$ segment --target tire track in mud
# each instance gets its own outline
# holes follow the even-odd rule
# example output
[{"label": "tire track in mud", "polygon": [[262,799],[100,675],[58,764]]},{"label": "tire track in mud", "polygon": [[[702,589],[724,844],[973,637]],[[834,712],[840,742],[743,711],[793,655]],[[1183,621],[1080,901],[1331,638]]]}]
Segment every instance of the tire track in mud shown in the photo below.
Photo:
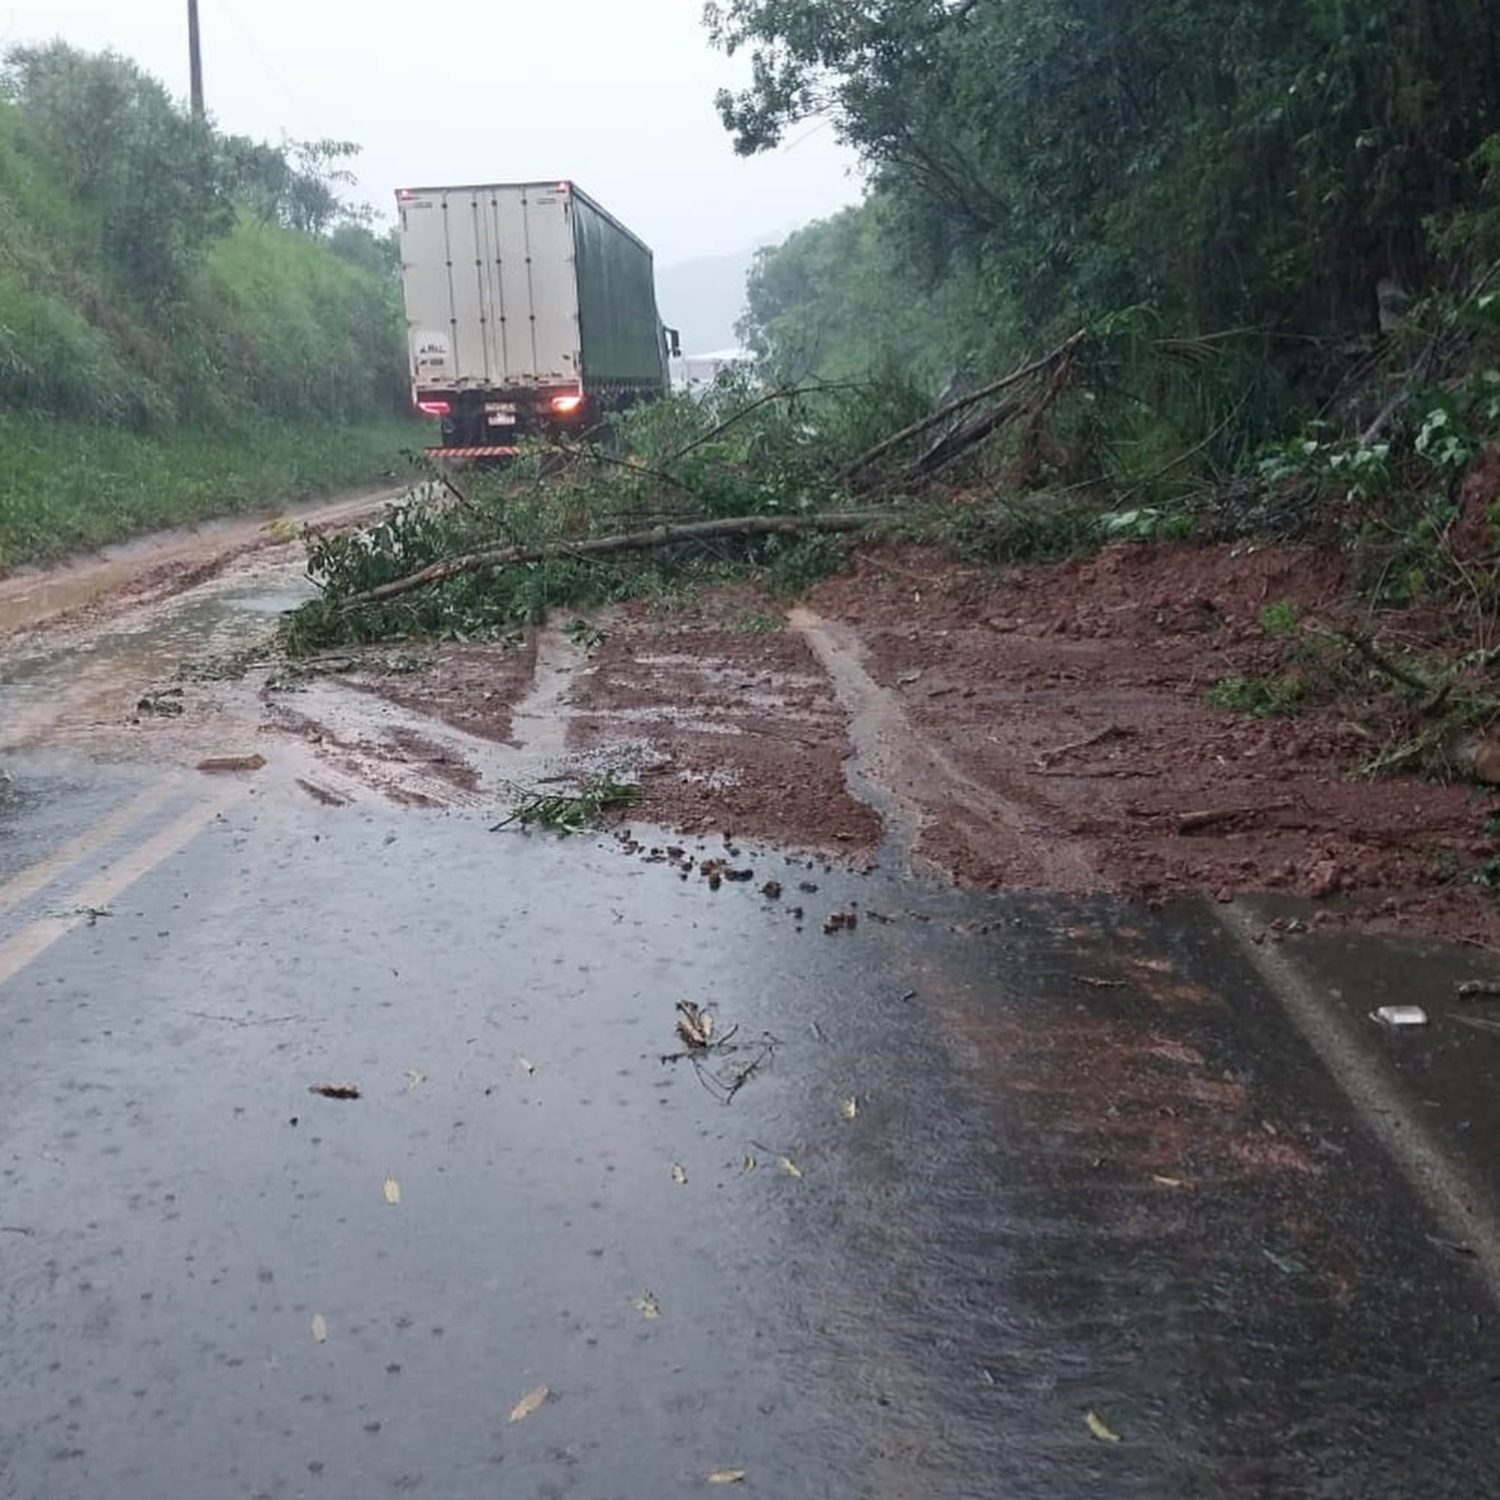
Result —
[{"label": "tire track in mud", "polygon": [[1105,885],[1082,850],[1023,808],[972,779],[914,728],[897,695],[879,685],[866,670],[858,637],[850,629],[799,605],[789,612],[788,624],[804,639],[827,674],[836,697],[847,714],[851,756],[846,768],[851,791],[879,812],[885,827],[884,857],[896,859],[903,868],[947,875],[947,865],[924,850],[929,834],[940,827],[945,837],[958,839],[990,862],[1004,860],[1010,886],[1070,891],[1097,890]]}]

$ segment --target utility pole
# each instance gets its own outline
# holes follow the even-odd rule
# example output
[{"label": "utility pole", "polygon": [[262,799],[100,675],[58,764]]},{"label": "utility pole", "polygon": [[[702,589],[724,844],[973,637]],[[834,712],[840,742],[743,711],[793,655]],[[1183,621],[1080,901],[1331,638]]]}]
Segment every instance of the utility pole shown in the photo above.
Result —
[{"label": "utility pole", "polygon": [[188,22],[190,65],[190,93],[192,116],[200,121],[204,115],[204,100],[200,40],[198,0],[188,0]]}]

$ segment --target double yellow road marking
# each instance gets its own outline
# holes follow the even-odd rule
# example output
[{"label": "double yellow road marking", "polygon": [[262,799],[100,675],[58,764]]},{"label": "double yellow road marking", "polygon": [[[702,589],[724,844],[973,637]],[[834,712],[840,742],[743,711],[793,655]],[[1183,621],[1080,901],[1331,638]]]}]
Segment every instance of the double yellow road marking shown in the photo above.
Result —
[{"label": "double yellow road marking", "polygon": [[[186,809],[82,884],[60,903],[66,910],[34,920],[0,944],[0,986],[5,983],[88,917],[89,911],[104,908],[146,874],[187,844],[208,822],[244,795],[244,787],[231,783]],[[174,792],[171,786],[149,788],[42,860],[0,885],[0,914],[41,891],[76,862],[162,807]]]}]

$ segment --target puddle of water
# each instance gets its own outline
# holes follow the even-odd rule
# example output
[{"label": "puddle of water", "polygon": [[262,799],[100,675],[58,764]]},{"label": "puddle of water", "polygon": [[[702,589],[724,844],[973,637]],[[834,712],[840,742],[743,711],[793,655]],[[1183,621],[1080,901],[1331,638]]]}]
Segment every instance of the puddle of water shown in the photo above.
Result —
[{"label": "puddle of water", "polygon": [[247,576],[228,574],[153,606],[119,616],[109,627],[90,633],[59,630],[31,642],[31,649],[0,659],[0,750],[12,751],[51,742],[111,758],[129,758],[131,746],[123,740],[142,695],[170,684],[184,663],[230,658],[271,639],[278,613],[311,594],[299,561],[285,561]]}]

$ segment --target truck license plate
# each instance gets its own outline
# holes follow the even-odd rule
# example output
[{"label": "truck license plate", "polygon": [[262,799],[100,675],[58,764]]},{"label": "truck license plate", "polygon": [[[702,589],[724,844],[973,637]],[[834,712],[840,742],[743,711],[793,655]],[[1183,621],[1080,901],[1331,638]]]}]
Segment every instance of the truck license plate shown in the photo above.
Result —
[{"label": "truck license plate", "polygon": [[487,403],[485,408],[488,424],[492,426],[512,426],[516,424],[517,418],[516,408],[514,404],[502,403]]}]

